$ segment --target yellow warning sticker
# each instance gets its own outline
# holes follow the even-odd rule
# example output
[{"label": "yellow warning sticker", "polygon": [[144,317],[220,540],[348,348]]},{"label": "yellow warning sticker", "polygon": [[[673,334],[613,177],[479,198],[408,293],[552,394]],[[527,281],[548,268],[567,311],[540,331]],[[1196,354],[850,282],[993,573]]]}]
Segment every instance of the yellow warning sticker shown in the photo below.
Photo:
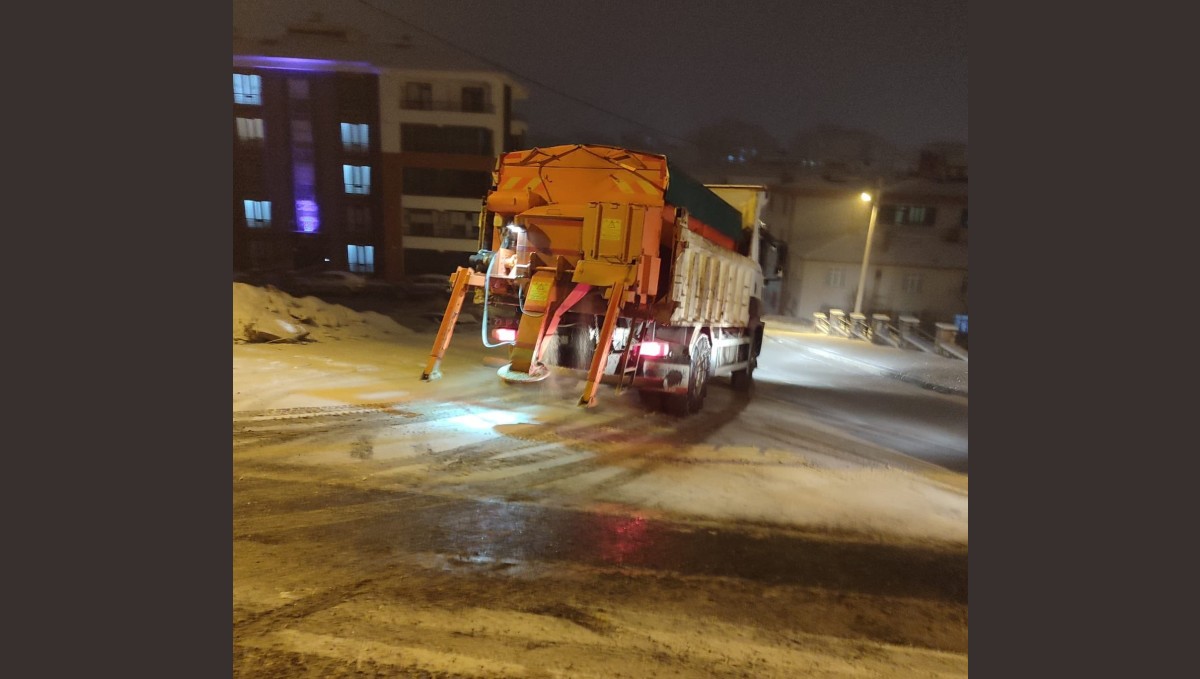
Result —
[{"label": "yellow warning sticker", "polygon": [[603,240],[613,240],[617,241],[621,240],[622,230],[622,221],[618,218],[605,218],[602,220],[600,238]]},{"label": "yellow warning sticker", "polygon": [[547,299],[550,285],[550,281],[535,281],[530,283],[528,295],[528,300],[536,302],[545,302]]}]

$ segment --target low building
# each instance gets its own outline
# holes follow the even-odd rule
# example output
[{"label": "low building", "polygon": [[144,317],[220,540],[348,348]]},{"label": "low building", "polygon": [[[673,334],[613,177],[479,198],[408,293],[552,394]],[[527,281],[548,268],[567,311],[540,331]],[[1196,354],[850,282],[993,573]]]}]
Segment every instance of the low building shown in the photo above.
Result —
[{"label": "low building", "polygon": [[[967,313],[968,248],[967,229],[967,183],[963,181],[942,181],[924,177],[912,177],[884,183],[864,284],[861,311],[869,316],[880,312],[895,319],[902,315],[918,317],[927,325]],[[815,312],[854,309],[865,251],[871,204],[862,200],[861,193],[876,191],[871,182],[859,180],[832,181],[817,176],[772,188],[771,212],[763,218],[787,239],[789,256],[781,312],[807,320]]]}]

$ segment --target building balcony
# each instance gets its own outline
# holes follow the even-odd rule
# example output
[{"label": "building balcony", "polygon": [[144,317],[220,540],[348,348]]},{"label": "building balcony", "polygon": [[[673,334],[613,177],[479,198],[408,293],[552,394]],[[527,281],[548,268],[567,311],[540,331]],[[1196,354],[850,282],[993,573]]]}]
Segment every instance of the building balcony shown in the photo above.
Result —
[{"label": "building balcony", "polygon": [[443,111],[493,114],[497,111],[493,104],[456,101],[405,100],[401,101],[401,108],[407,110],[420,110]]}]

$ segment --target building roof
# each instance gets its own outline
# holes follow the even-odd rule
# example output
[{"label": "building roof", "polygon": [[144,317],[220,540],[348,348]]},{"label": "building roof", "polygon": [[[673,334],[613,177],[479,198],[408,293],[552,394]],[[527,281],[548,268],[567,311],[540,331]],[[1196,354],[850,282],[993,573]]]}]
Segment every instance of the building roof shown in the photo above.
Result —
[{"label": "building roof", "polygon": [[365,68],[412,71],[445,71],[469,74],[499,75],[510,82],[515,100],[527,98],[527,92],[515,77],[496,66],[423,36],[404,36],[405,40],[388,43],[370,41],[362,33],[332,24],[311,22],[290,27],[288,31],[278,36],[268,37],[233,37],[233,56],[238,57],[263,57],[317,59],[331,60],[347,66],[347,70],[369,70]]}]

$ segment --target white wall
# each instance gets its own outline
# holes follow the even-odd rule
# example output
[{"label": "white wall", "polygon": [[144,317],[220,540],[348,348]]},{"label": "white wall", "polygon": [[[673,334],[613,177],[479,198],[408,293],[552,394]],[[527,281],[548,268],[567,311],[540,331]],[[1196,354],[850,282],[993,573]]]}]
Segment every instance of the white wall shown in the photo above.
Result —
[{"label": "white wall", "polygon": [[[401,153],[401,123],[410,123],[483,127],[492,130],[494,156],[503,148],[505,136],[503,112],[504,79],[496,75],[450,72],[387,70],[380,74],[381,142],[383,153]],[[401,108],[404,97],[406,82],[430,82],[433,102],[460,101],[463,86],[479,86],[485,89],[485,104],[493,109],[492,113],[427,110],[411,110]]]},{"label": "white wall", "polygon": [[[909,315],[950,322],[954,315],[966,312],[966,298],[961,289],[966,275],[965,270],[922,267],[879,266],[871,264],[868,271],[863,306],[863,313],[890,313],[894,321],[898,315]],[[786,281],[786,288],[795,307],[783,310],[800,319],[811,319],[814,312],[840,308],[848,313],[853,311],[861,263],[806,261],[795,276]],[[921,289],[919,293],[906,292],[904,288],[906,273],[921,275]],[[832,268],[843,268],[844,280],[842,287],[830,287],[827,283],[827,273]],[[874,280],[876,271],[881,271],[878,283]]]}]

